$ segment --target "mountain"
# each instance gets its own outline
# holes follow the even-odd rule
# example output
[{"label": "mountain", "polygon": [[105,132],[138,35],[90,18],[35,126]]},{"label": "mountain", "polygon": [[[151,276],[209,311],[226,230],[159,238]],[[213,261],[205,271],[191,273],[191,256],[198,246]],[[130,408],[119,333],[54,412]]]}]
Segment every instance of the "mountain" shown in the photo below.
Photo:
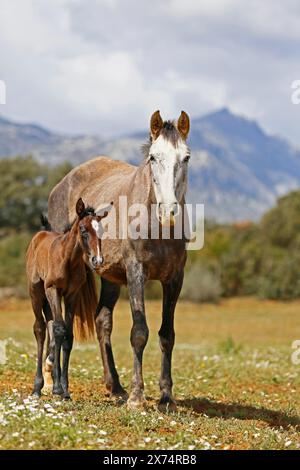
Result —
[{"label": "mountain", "polygon": [[33,124],[20,124],[12,122],[0,117],[0,158],[3,157],[18,155],[26,155],[31,154],[35,156],[39,161],[54,165],[66,160],[71,161],[74,165],[80,163],[93,156],[99,155],[99,148],[104,145],[104,140],[97,136],[89,136],[85,135],[73,136],[68,136],[48,131],[40,126]]},{"label": "mountain", "polygon": [[[300,151],[294,148],[285,140],[265,133],[256,122],[234,114],[227,109],[222,109],[203,117],[192,119],[189,142],[192,152],[190,163],[188,201],[192,202],[205,203],[205,216],[223,222],[247,219],[256,220],[270,207],[275,203],[276,198],[300,186]],[[30,124],[16,124],[0,117],[0,157],[18,155],[32,154],[41,161],[54,164],[67,160],[71,161],[74,165],[100,154],[108,155],[114,158],[137,164],[142,158],[140,148],[147,138],[147,131],[107,140],[97,136],[67,136],[48,131],[39,126]]]}]

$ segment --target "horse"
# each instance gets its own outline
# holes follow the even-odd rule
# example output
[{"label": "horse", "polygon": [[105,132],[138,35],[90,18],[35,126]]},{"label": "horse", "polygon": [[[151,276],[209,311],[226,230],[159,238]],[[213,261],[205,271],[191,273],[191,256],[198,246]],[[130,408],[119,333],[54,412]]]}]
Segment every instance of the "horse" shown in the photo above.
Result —
[{"label": "horse", "polygon": [[[33,395],[39,397],[44,384],[43,369],[43,351],[47,324],[48,336],[48,349],[45,367],[45,373],[46,385],[50,386],[52,368],[53,370],[53,394],[61,395],[66,399],[70,398],[68,379],[69,360],[73,342],[73,321],[75,316],[75,337],[83,339],[93,334],[94,330],[93,318],[97,305],[97,295],[93,271],[97,272],[103,262],[103,257],[101,249],[101,220],[108,215],[108,210],[102,215],[97,215],[92,207],[85,207],[84,201],[80,197],[76,204],[76,219],[66,228],[65,233],[54,232],[46,217],[42,216],[42,222],[45,228],[37,233],[30,242],[26,256],[26,270],[28,285],[33,311],[35,316],[34,333],[37,343],[37,369],[34,384]],[[65,318],[63,318],[61,303],[63,297],[65,308]],[[61,370],[60,359],[61,347],[63,351],[63,365]]]},{"label": "horse", "polygon": [[[120,204],[121,196],[127,196],[128,206],[138,203],[143,204],[149,213],[153,204],[156,209],[156,216],[159,222],[159,235],[156,239],[137,237],[122,237],[118,232],[116,237],[103,237],[102,247],[105,260],[99,271],[101,279],[101,293],[96,311],[95,326],[101,353],[106,387],[111,396],[126,399],[128,408],[139,408],[145,405],[143,376],[142,371],[143,354],[148,338],[149,330],[147,325],[144,298],[144,288],[146,280],[159,280],[162,285],[163,295],[162,322],[158,333],[162,357],[159,383],[160,389],[159,409],[176,410],[176,404],[172,392],[173,385],[171,371],[172,353],[175,339],[174,322],[175,307],[182,287],[186,257],[186,236],[175,237],[172,229],[170,238],[166,239],[161,236],[161,229],[168,224],[170,228],[176,226],[179,212],[184,209],[190,151],[186,142],[190,127],[189,116],[182,110],[178,121],[163,121],[158,110],[151,116],[149,141],[142,148],[144,156],[140,165],[136,166],[104,156],[97,157],[74,168],[53,188],[48,200],[48,214],[51,224],[58,230],[74,216],[74,202],[80,193],[97,208],[113,199],[116,217],[119,220],[123,210]],[[115,365],[111,343],[111,337],[113,321],[113,311],[120,294],[120,286],[127,284],[133,321],[130,336],[133,355],[133,373],[131,389],[129,397],[120,382]],[[150,229],[149,217],[145,222]]]}]

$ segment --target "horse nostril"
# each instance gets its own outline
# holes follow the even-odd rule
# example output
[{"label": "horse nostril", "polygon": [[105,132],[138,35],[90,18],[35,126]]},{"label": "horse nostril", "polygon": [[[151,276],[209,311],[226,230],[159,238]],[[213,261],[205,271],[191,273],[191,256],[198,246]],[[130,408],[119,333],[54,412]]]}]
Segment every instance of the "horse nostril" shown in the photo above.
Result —
[{"label": "horse nostril", "polygon": [[172,216],[176,216],[178,214],[179,210],[179,205],[176,201],[173,205],[173,209],[170,212]]},{"label": "horse nostril", "polygon": [[94,256],[93,255],[92,260],[93,265],[97,265],[97,258],[98,257]]}]

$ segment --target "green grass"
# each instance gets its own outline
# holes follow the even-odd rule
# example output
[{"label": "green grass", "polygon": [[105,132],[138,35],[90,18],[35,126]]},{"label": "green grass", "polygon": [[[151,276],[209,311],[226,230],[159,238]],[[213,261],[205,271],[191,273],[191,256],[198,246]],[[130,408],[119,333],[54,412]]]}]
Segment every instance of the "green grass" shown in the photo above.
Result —
[{"label": "green grass", "polygon": [[[199,305],[186,302],[179,302],[176,318],[176,340],[173,364],[174,393],[178,406],[176,413],[166,414],[158,412],[156,407],[159,396],[158,381],[160,365],[160,355],[157,337],[160,320],[160,302],[147,302],[147,314],[150,330],[150,336],[144,359],[145,394],[147,398],[147,407],[142,411],[129,411],[124,404],[114,402],[106,396],[102,378],[102,367],[96,341],[77,345],[72,354],[70,374],[72,402],[65,402],[46,394],[38,401],[29,398],[35,370],[35,342],[32,332],[32,315],[29,302],[12,300],[0,303],[0,323],[1,339],[6,339],[7,362],[0,366],[0,449],[202,449],[299,449],[300,411],[300,367],[291,363],[292,342],[300,337],[300,302],[283,303],[250,299],[236,299],[222,302],[218,305]],[[122,383],[129,390],[132,371],[132,361],[129,335],[131,320],[127,301],[121,301],[116,310],[113,339],[116,363]]]}]

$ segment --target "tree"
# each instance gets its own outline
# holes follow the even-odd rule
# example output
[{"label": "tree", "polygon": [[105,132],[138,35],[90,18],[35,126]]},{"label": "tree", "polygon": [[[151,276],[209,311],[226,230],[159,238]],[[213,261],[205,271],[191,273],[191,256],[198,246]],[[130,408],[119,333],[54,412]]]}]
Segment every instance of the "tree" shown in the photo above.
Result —
[{"label": "tree", "polygon": [[71,165],[67,163],[52,168],[46,165],[42,165],[29,156],[23,157],[7,158],[0,160],[0,228],[4,227],[32,231],[37,230],[40,226],[40,214],[47,210],[47,200],[50,192],[54,185],[71,169]]}]

